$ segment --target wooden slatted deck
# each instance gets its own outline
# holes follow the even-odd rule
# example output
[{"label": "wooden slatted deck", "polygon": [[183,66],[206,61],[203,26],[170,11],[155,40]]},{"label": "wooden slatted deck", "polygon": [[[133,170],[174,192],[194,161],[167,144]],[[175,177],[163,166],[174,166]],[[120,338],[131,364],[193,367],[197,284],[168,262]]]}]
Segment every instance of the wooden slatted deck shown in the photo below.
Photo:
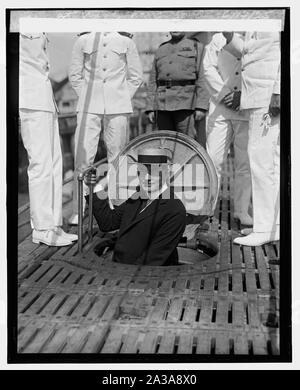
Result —
[{"label": "wooden slatted deck", "polygon": [[[232,216],[232,203],[233,175],[232,162],[229,158],[224,171],[218,207],[215,215],[209,223],[208,230],[218,240],[219,252],[216,257],[189,264],[190,249],[180,249],[180,255],[185,258],[185,264],[177,267],[145,267],[112,263],[110,252],[100,258],[93,253],[94,246],[102,240],[104,235],[95,229],[93,242],[85,241],[83,257],[78,255],[76,243],[72,247],[54,248],[32,244],[30,236],[23,237],[19,244],[18,353],[83,353],[138,354],[273,355],[279,355],[279,243],[265,245],[257,248],[241,247],[232,244],[232,239],[237,236],[240,228]],[[200,226],[196,231],[196,236],[202,232]]]}]

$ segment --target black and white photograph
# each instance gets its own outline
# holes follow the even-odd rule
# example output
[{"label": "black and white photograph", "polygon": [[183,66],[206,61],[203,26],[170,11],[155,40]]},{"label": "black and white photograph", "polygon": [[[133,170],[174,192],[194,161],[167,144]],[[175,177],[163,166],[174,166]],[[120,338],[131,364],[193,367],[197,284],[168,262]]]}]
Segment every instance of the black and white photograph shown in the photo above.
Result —
[{"label": "black and white photograph", "polygon": [[225,8],[202,8],[200,3],[193,8],[101,8],[97,8],[6,8],[7,158],[7,358],[9,363],[158,363],[201,363],[287,363],[292,361],[292,339],[291,330],[292,288],[290,161],[291,157],[290,9],[286,7]]}]

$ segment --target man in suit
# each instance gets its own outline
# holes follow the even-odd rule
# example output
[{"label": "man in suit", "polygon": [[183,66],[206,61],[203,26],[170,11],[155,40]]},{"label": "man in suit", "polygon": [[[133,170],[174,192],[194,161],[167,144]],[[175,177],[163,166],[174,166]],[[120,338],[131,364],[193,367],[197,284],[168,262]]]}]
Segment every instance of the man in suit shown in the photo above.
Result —
[{"label": "man in suit", "polygon": [[[234,218],[238,219],[243,225],[252,225],[253,221],[248,212],[251,198],[251,182],[249,160],[247,151],[248,143],[248,131],[249,123],[247,115],[242,111],[236,110],[240,107],[233,106],[229,107],[224,104],[223,99],[226,95],[233,94],[240,95],[241,91],[241,60],[222,48],[227,43],[222,33],[216,33],[206,47],[203,62],[204,75],[206,85],[211,97],[210,100],[206,131],[208,152],[214,163],[218,177],[219,187],[221,177],[222,169],[227,160],[227,156],[232,142],[234,146],[234,164],[235,170],[234,193]],[[238,35],[243,39],[243,34]]]},{"label": "man in suit", "polygon": [[207,108],[208,110],[209,97],[204,85],[203,74],[201,70],[203,49],[203,44],[197,41],[186,37],[184,32],[170,32],[172,40],[162,43],[156,52],[149,80],[146,112],[151,123],[157,122],[158,129],[163,130],[172,130],[182,132],[200,140],[200,144],[205,148],[205,132],[202,128],[201,134],[197,134],[197,129],[200,121],[204,121]]},{"label": "man in suit", "polygon": [[20,38],[20,84],[19,103],[21,127],[21,134],[24,146],[27,150],[29,162],[28,172],[31,224],[33,229],[32,236],[33,243],[43,243],[50,246],[67,246],[77,239],[77,235],[68,234],[62,230],[62,158],[56,106],[49,77],[49,61],[47,52],[48,40],[45,33],[21,33]]},{"label": "man in suit", "polygon": [[93,194],[93,213],[101,231],[109,231],[119,229],[118,237],[114,250],[113,260],[122,263],[161,266],[174,265],[178,264],[177,246],[185,229],[186,221],[186,209],[180,200],[174,197],[169,186],[169,164],[170,156],[168,150],[161,148],[152,148],[139,151],[138,158],[138,174],[140,186],[139,193],[136,193],[116,209],[110,209],[109,204],[102,191]]},{"label": "man in suit", "polygon": [[69,73],[69,78],[73,88],[79,97],[77,108],[77,126],[75,134],[75,166],[73,192],[73,213],[69,221],[72,224],[78,224],[78,210],[77,177],[79,172],[93,163],[96,153],[100,134],[103,125],[104,138],[107,150],[108,163],[112,162],[127,143],[128,116],[132,111],[131,100],[142,82],[142,69],[136,46],[129,34],[114,32],[104,32],[102,33],[86,33],[81,35],[74,45]]},{"label": "man in suit", "polygon": [[254,246],[262,245],[279,239],[279,193],[280,147],[279,141],[280,131],[280,34],[276,32],[247,32],[244,41],[235,33],[229,32],[223,34],[227,40],[224,49],[236,57],[241,59],[242,65],[242,85],[241,94],[235,103],[233,94],[224,98],[224,103],[230,107],[236,104],[249,118],[249,134],[248,151],[250,164],[252,187],[253,213],[253,229],[245,229],[242,233],[248,235],[234,239],[235,244]]}]

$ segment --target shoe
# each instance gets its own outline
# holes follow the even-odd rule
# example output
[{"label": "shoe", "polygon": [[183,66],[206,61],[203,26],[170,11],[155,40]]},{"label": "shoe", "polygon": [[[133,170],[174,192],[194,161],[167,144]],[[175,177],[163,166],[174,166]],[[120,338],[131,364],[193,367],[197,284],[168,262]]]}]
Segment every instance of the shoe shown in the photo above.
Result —
[{"label": "shoe", "polygon": [[72,241],[69,240],[62,236],[60,236],[53,230],[35,230],[34,228],[32,235],[32,239],[33,243],[43,243],[49,246],[67,246],[72,244]]},{"label": "shoe", "polygon": [[241,234],[245,235],[246,236],[252,233],[253,233],[253,228],[243,228],[245,229],[241,229]]},{"label": "shoe", "polygon": [[253,219],[249,214],[235,213],[234,214],[234,218],[239,220],[241,224],[251,226],[253,225]]},{"label": "shoe", "polygon": [[78,214],[72,214],[68,221],[69,225],[78,225]]},{"label": "shoe", "polygon": [[62,237],[70,241],[77,241],[78,239],[78,235],[69,233],[66,233],[61,227],[57,227],[55,230],[55,232],[57,235]]},{"label": "shoe", "polygon": [[235,244],[249,246],[260,246],[267,243],[279,240],[279,232],[254,233],[253,232],[248,235],[244,237],[239,237],[233,240],[234,245]]}]

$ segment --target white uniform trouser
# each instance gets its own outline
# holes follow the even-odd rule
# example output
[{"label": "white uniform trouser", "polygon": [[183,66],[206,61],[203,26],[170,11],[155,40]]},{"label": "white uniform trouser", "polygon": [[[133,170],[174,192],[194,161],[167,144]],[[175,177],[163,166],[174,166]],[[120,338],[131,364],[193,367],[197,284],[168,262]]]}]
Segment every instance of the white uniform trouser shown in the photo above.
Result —
[{"label": "white uniform trouser", "polygon": [[218,178],[218,188],[220,188],[220,182],[223,164],[226,164],[229,149],[233,140],[235,158],[234,159],[235,172],[234,183],[234,212],[237,213],[248,214],[248,210],[251,198],[251,184],[249,160],[247,151],[248,143],[248,127],[249,125],[247,120],[233,120],[225,119],[222,116],[214,117],[209,116],[207,122],[207,150],[214,163]]},{"label": "white uniform trouser", "polygon": [[21,129],[21,133],[24,146],[27,150],[29,162],[28,172],[31,224],[34,229],[41,230],[47,230],[62,225],[62,157],[57,116],[57,113],[27,109],[20,109]]},{"label": "white uniform trouser", "polygon": [[268,111],[268,107],[264,108],[244,110],[249,114],[249,136],[248,151],[251,171],[252,187],[253,215],[254,219],[253,232],[275,232],[279,227],[279,211],[280,199],[279,195],[280,183],[280,144],[279,140],[280,132],[280,117],[273,118],[269,126],[264,122],[263,117]]},{"label": "white uniform trouser", "polygon": [[127,114],[105,115],[86,113],[79,112],[77,118],[78,123],[75,134],[75,165],[73,189],[73,214],[78,214],[78,187],[77,177],[80,172],[93,164],[97,149],[100,135],[102,128],[101,122],[103,118],[104,136],[104,140],[107,152],[108,163],[111,163],[117,156],[120,151],[124,148],[127,143],[127,132],[128,116]]}]

